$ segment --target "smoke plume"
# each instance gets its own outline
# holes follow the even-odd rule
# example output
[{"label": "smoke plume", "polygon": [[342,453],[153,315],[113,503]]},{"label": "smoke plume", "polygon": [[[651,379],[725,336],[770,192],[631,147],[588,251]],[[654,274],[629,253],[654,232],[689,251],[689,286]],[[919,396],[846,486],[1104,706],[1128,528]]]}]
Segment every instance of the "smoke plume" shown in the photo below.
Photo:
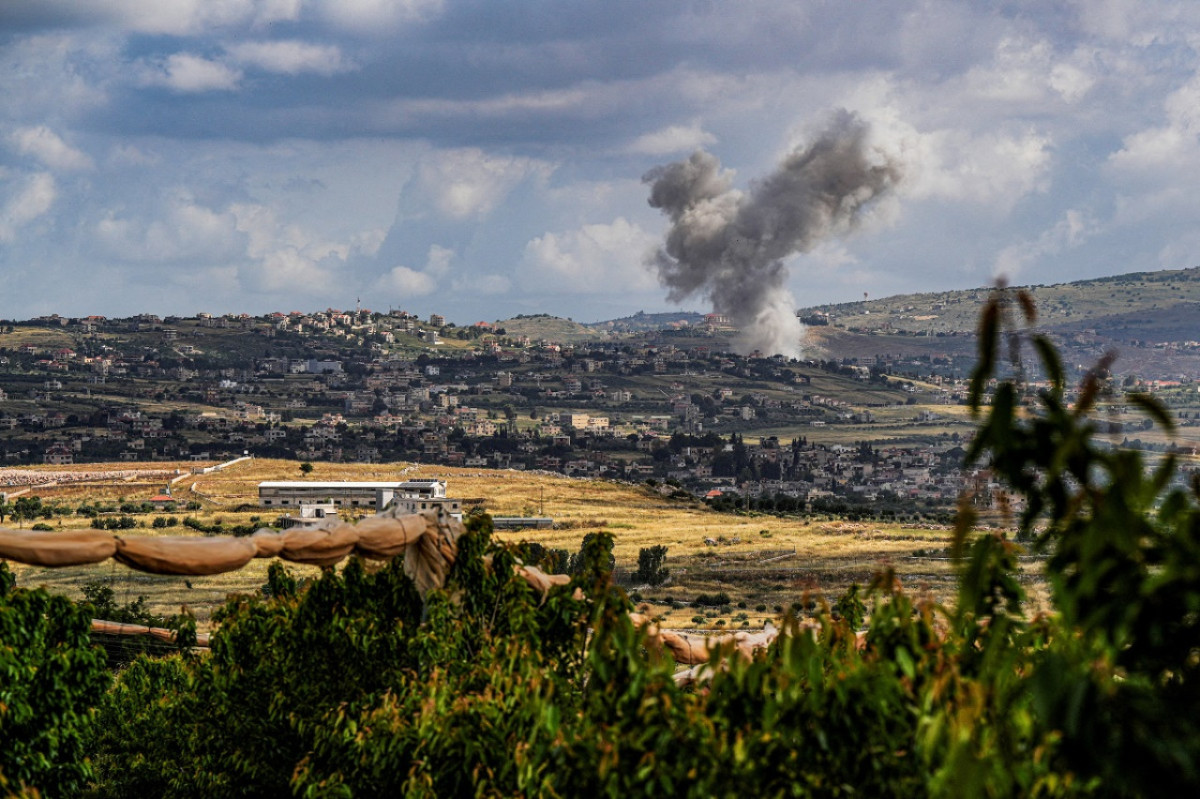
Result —
[{"label": "smoke plume", "polygon": [[654,168],[642,180],[651,185],[649,203],[669,216],[671,224],[664,243],[652,258],[670,300],[676,303],[697,294],[710,298],[715,313],[727,315],[741,330],[738,351],[798,357],[803,327],[795,316],[795,300],[786,286],[788,271],[783,261],[793,254],[808,252],[824,239],[853,231],[869,203],[889,191],[900,178],[899,164],[870,151],[867,142],[868,126],[855,115],[842,110],[814,142],[789,154],[773,174],[751,185],[748,194],[732,188],[732,176],[713,155],[698,149],[688,160]]}]

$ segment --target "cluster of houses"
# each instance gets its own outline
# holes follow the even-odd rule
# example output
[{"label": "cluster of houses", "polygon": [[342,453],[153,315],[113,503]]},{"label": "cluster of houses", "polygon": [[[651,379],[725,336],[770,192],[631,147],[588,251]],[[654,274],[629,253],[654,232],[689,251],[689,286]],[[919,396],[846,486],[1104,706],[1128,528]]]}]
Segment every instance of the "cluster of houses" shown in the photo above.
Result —
[{"label": "cluster of houses", "polygon": [[[423,319],[400,310],[384,314],[360,310],[162,318],[150,314],[126,319],[44,317],[36,324],[66,333],[75,346],[7,345],[0,331],[0,453],[5,462],[60,464],[89,461],[215,460],[244,453],[309,460],[374,462],[416,460],[457,466],[545,470],[578,476],[669,481],[694,493],[737,491],[744,495],[843,496],[869,501],[881,496],[952,502],[966,481],[981,477],[961,474],[957,432],[925,436],[936,445],[866,449],[819,443],[822,428],[853,426],[869,442],[881,408],[919,404],[904,416],[914,428],[953,429],[954,420],[941,418],[936,406],[961,402],[966,390],[962,377],[937,373],[936,357],[910,360],[910,371],[929,369],[920,379],[895,379],[901,360],[878,355],[849,362],[799,362],[730,355],[702,336],[613,335],[574,345],[512,337],[490,322],[455,328],[437,313]],[[787,444],[774,437],[742,444],[739,432],[773,427],[806,431]]]}]

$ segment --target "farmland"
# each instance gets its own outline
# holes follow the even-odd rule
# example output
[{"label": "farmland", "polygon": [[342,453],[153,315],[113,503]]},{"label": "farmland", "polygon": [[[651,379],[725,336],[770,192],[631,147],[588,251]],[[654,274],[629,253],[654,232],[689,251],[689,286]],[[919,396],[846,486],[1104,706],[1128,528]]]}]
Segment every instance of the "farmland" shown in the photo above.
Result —
[{"label": "farmland", "polygon": [[[499,516],[544,515],[555,519],[554,529],[497,532],[498,539],[513,543],[528,541],[574,553],[587,533],[606,532],[613,535],[618,578],[627,583],[642,547],[666,546],[671,579],[662,587],[641,589],[653,612],[666,614],[666,625],[695,627],[696,610],[689,605],[699,594],[728,594],[726,612],[708,617],[700,626],[754,622],[811,599],[832,599],[852,583],[866,584],[880,568],[891,567],[913,588],[924,588],[947,600],[953,572],[945,558],[912,558],[915,551],[938,555],[947,546],[948,529],[916,521],[850,522],[821,515],[786,517],[753,513],[717,513],[696,500],[670,499],[648,486],[531,472],[471,469],[415,464],[316,464],[310,479],[323,481],[439,478],[448,481],[450,493]],[[145,596],[153,612],[169,616],[185,606],[204,626],[229,594],[255,592],[265,583],[268,561],[257,560],[238,572],[216,576],[183,578],[135,573],[112,563],[56,570],[15,566],[21,585],[42,586],[78,599],[87,582],[107,581],[121,602]],[[258,481],[299,478],[297,462],[254,458],[210,474],[192,474],[185,469],[172,488],[180,510],[136,515],[138,526],[130,535],[198,535],[180,522],[189,515],[208,525],[269,525],[276,516],[255,506]],[[163,490],[163,483],[123,478],[35,487],[26,495],[71,508],[81,504],[141,502]],[[164,468],[164,463],[88,465],[88,473]],[[92,521],[75,515],[54,519],[56,529],[86,528]],[[154,528],[150,523],[158,515],[177,522],[173,526]],[[316,568],[289,565],[300,576],[316,576]]]}]

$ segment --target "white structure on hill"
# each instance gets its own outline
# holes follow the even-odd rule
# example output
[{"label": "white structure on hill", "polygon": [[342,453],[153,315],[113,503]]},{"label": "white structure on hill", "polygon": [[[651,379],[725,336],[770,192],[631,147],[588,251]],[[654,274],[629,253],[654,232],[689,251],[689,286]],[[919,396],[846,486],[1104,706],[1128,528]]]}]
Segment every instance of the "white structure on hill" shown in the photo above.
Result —
[{"label": "white structure on hill", "polygon": [[461,500],[446,497],[446,481],[430,479],[405,481],[367,482],[266,481],[259,484],[259,504],[268,507],[294,507],[313,504],[332,505],[338,507],[359,507],[379,512],[392,507],[402,513],[418,513],[425,510],[438,509],[461,520]]}]

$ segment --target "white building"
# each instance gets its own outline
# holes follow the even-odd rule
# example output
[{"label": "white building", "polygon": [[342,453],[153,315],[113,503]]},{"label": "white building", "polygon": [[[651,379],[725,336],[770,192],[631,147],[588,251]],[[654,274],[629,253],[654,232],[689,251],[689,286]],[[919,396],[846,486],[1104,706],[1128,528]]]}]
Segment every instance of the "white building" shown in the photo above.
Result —
[{"label": "white building", "polygon": [[461,500],[446,497],[446,481],[431,479],[425,480],[366,482],[332,481],[266,481],[259,484],[259,504],[265,507],[295,507],[312,504],[331,505],[338,507],[359,507],[377,512],[393,506],[406,513],[416,513],[436,508],[461,520]]}]

